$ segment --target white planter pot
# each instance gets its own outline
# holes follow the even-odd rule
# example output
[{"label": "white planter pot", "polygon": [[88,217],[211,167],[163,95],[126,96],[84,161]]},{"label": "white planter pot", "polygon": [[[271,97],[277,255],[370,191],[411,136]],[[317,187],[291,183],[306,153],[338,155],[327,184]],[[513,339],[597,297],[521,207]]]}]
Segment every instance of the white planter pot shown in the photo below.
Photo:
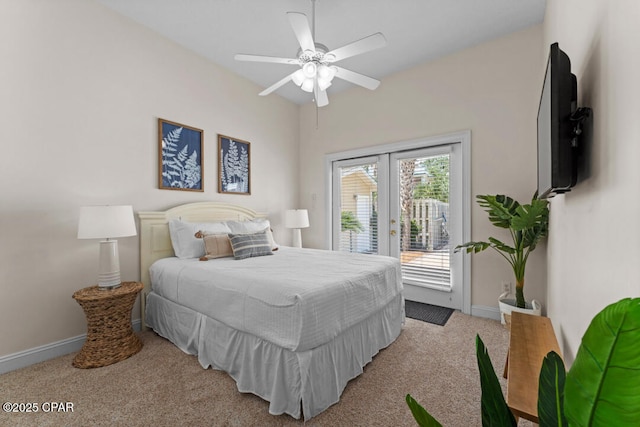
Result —
[{"label": "white planter pot", "polygon": [[509,294],[510,293],[506,292],[501,294],[498,300],[499,304],[501,322],[503,325],[506,324],[505,314],[510,315],[513,311],[517,312],[529,314],[539,316],[541,315],[541,304],[536,300],[532,300],[531,303],[527,302],[526,304],[526,308],[520,308],[516,307],[516,302],[515,298],[508,298]]}]

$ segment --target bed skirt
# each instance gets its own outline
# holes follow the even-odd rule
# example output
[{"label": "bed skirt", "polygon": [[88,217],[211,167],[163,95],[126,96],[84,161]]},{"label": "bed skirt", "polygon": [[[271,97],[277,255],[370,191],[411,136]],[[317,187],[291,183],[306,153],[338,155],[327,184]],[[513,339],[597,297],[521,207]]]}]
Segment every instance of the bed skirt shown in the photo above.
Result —
[{"label": "bed skirt", "polygon": [[147,297],[146,322],[156,333],[169,340],[186,353],[196,355],[200,364],[205,369],[209,367],[227,372],[236,382],[238,391],[252,393],[269,402],[269,412],[274,415],[286,413],[297,419],[301,418],[301,409],[306,421],[338,402],[347,382],[361,374],[365,365],[382,349],[388,346],[399,336],[404,320],[404,302],[402,294],[397,295],[390,303],[364,320],[346,330],[331,341],[310,350],[295,352],[281,347],[250,334],[233,329],[216,320],[173,302],[151,292]]}]

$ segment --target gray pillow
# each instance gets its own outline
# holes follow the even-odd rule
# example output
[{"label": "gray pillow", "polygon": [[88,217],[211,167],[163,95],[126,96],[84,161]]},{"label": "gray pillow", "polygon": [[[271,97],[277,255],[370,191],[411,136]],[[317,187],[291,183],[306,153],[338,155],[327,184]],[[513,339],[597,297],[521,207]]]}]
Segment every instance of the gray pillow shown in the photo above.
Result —
[{"label": "gray pillow", "polygon": [[255,257],[273,254],[269,240],[265,231],[256,233],[250,234],[228,234],[229,239],[233,252],[234,258],[238,260],[251,257]]}]

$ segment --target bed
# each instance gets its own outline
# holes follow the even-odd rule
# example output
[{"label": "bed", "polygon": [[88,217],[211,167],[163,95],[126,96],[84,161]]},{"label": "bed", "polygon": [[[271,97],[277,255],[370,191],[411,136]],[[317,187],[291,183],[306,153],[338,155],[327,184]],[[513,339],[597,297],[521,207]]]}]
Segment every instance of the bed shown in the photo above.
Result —
[{"label": "bed", "polygon": [[196,258],[175,257],[168,224],[178,219],[187,223],[238,223],[250,225],[266,219],[266,215],[246,208],[226,203],[201,202],[183,205],[161,212],[139,212],[141,243],[141,277],[144,287],[141,303],[143,324],[170,341],[186,353],[196,355],[202,367],[223,370],[235,380],[239,391],[252,393],[269,402],[269,412],[274,415],[284,414],[308,420],[338,401],[349,380],[355,378],[380,350],[390,345],[400,334],[404,320],[404,304],[399,260],[392,258],[372,255],[350,254],[319,250],[280,247],[271,254],[238,260],[230,257],[201,261]]}]

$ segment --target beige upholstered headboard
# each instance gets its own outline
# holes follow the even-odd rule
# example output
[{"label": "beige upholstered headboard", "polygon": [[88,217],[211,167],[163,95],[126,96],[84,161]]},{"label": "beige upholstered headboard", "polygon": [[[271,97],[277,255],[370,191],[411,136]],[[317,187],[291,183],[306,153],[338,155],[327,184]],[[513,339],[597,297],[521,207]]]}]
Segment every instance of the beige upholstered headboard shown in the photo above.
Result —
[{"label": "beige upholstered headboard", "polygon": [[151,212],[137,212],[140,222],[140,272],[141,280],[144,286],[141,299],[141,317],[143,328],[145,327],[145,314],[146,296],[151,289],[149,267],[158,259],[174,256],[169,233],[168,220],[177,218],[190,222],[212,222],[232,220],[242,221],[267,217],[266,213],[259,213],[247,208],[231,204],[214,202],[197,202],[177,206],[165,211]]}]

